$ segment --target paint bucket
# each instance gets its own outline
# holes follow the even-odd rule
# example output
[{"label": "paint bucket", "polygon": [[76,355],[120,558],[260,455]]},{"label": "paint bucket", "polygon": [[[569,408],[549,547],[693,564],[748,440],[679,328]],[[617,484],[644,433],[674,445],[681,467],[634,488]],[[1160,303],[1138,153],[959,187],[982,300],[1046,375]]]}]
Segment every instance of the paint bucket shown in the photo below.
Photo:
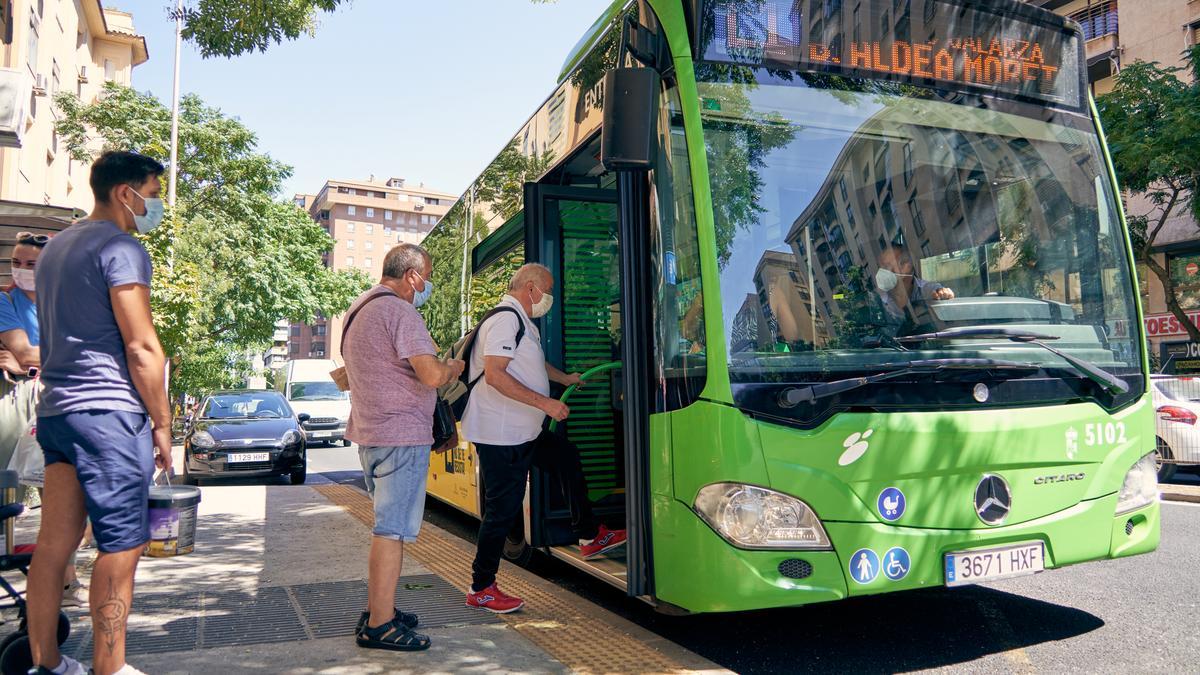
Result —
[{"label": "paint bucket", "polygon": [[201,496],[200,488],[188,486],[151,486],[149,496],[149,505],[150,541],[144,554],[151,557],[169,557],[188,554],[194,550],[196,529],[197,511]]}]

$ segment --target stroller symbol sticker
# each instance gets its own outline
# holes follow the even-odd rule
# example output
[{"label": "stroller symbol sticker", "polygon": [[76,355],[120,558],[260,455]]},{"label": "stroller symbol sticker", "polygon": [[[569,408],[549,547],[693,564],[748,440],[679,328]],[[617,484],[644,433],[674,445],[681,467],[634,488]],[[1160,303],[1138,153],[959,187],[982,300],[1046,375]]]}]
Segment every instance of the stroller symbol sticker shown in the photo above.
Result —
[{"label": "stroller symbol sticker", "polygon": [[853,553],[850,559],[849,568],[850,574],[858,584],[868,584],[875,580],[878,575],[880,567],[878,555],[872,549],[859,549]]},{"label": "stroller symbol sticker", "polygon": [[881,492],[877,501],[877,508],[880,515],[885,521],[894,522],[900,519],[904,514],[906,507],[906,499],[902,491],[895,487],[888,487]]},{"label": "stroller symbol sticker", "polygon": [[883,572],[888,579],[894,581],[898,581],[907,576],[911,565],[909,553],[902,547],[893,547],[885,553],[883,561]]}]

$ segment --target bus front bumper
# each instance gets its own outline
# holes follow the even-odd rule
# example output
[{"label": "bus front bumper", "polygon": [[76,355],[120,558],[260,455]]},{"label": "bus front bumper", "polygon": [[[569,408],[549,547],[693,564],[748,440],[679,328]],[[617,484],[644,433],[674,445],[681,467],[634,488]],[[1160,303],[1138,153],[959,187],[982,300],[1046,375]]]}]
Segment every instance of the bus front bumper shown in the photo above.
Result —
[{"label": "bus front bumper", "polygon": [[[1055,514],[1019,524],[978,530],[957,530],[899,527],[878,523],[824,522],[834,551],[764,551],[739,549],[728,544],[683,503],[664,497],[656,501],[656,526],[654,538],[655,597],[692,612],[738,611],[791,606],[897,591],[946,585],[945,557],[947,553],[1042,542],[1046,571],[1081,562],[1149,553],[1157,547],[1160,533],[1160,508],[1158,502],[1122,515],[1115,515],[1116,494],[1083,502]],[[906,550],[911,568],[897,581],[878,573],[869,583],[858,583],[849,568],[853,554],[866,549],[874,552],[879,559],[895,546]],[[796,570],[812,570],[804,578],[795,578]]]}]

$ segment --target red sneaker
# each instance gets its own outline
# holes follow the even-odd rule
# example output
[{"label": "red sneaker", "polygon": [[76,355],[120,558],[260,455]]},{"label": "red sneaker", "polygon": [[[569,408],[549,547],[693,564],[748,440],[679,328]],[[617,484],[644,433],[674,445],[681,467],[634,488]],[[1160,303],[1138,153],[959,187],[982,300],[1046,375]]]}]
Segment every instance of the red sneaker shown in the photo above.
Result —
[{"label": "red sneaker", "polygon": [[519,598],[504,594],[498,587],[496,583],[494,583],[480,592],[469,592],[466,597],[466,605],[487,610],[494,613],[503,614],[514,612],[522,608],[525,603]]},{"label": "red sneaker", "polygon": [[609,530],[605,525],[600,525],[597,537],[589,543],[580,546],[583,559],[589,559],[600,555],[616,548],[626,543],[627,537],[626,530]]}]

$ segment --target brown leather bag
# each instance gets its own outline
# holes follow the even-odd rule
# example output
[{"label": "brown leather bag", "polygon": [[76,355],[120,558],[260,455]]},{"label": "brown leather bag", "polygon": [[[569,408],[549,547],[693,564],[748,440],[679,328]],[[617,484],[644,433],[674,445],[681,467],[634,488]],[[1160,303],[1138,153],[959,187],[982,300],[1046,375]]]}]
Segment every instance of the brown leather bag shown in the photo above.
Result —
[{"label": "brown leather bag", "polygon": [[[387,291],[378,293],[368,298],[348,316],[344,325],[340,345],[340,350],[344,358],[346,337],[353,320],[362,309],[371,302],[381,297],[396,294],[388,289]],[[347,372],[344,365],[332,370],[329,374],[340,391],[350,391],[350,385]]]}]

